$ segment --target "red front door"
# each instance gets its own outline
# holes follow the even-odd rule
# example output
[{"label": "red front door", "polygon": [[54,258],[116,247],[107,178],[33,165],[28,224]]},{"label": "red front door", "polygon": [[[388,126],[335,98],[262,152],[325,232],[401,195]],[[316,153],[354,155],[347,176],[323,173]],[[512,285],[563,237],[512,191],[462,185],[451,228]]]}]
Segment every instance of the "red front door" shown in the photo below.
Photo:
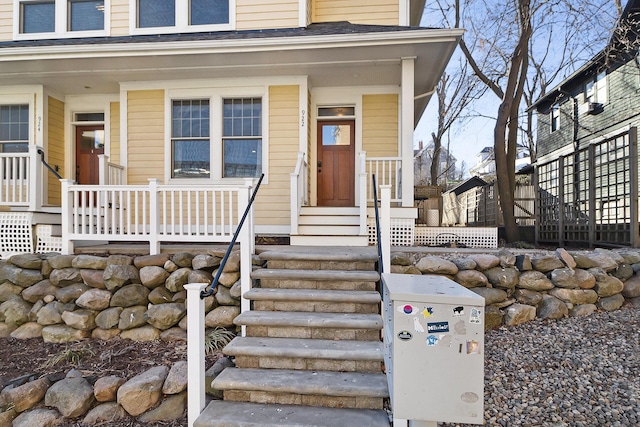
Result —
[{"label": "red front door", "polygon": [[317,171],[318,181],[318,206],[331,206],[342,207],[355,206],[355,122],[351,120],[341,120],[337,121],[326,121],[318,122],[318,167]]},{"label": "red front door", "polygon": [[104,154],[104,125],[91,125],[89,126],[76,126],[76,180],[77,184],[86,185],[99,185],[99,170],[98,155]]}]

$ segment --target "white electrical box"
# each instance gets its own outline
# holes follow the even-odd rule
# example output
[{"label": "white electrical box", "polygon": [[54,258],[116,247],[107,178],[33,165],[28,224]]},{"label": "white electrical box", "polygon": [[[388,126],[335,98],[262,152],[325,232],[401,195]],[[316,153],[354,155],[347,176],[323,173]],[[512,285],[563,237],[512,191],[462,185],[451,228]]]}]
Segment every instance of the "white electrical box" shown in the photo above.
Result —
[{"label": "white electrical box", "polygon": [[479,424],[484,424],[484,298],[443,276],[384,274],[383,277],[385,362],[394,418],[425,421]]}]

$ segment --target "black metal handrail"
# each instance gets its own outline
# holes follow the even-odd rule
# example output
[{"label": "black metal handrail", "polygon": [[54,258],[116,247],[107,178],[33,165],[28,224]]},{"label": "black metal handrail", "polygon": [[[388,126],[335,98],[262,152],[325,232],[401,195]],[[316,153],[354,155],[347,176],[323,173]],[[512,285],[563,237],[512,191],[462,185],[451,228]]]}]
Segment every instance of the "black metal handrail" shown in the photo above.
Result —
[{"label": "black metal handrail", "polygon": [[249,213],[259,188],[264,177],[264,173],[262,173],[258,181],[242,217],[239,222],[233,237],[219,266],[216,274],[212,282],[207,289],[202,290],[200,295],[201,299],[212,295],[219,281],[220,275],[221,275],[231,252],[243,225],[245,220]]},{"label": "black metal handrail", "polygon": [[379,209],[378,204],[377,185],[376,178],[375,174],[372,174],[373,188],[373,198],[375,214],[376,234],[377,239],[378,261],[378,270],[379,274],[383,274],[383,259],[381,238],[380,223]]},{"label": "black metal handrail", "polygon": [[45,154],[43,150],[39,148],[38,148],[36,153],[40,154],[41,161],[44,166],[55,175],[58,179],[62,179],[62,176],[53,168],[45,161]]}]

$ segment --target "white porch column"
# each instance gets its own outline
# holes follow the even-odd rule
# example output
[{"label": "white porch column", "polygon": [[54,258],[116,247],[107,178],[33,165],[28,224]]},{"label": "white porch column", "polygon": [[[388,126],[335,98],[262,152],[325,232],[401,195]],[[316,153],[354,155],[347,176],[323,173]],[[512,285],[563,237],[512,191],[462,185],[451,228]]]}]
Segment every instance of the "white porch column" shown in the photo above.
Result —
[{"label": "white porch column", "polygon": [[149,234],[150,254],[155,255],[160,254],[160,247],[159,234],[160,220],[159,197],[158,190],[159,180],[154,178],[149,178],[149,199],[150,215]]},{"label": "white porch column", "polygon": [[413,207],[413,190],[414,186],[413,163],[413,147],[414,125],[414,65],[415,57],[402,58],[401,106],[401,143],[402,171],[402,183],[401,187],[402,195],[402,207]]},{"label": "white porch column", "polygon": [[42,149],[42,147],[35,145],[29,145],[29,157],[28,162],[29,164],[27,180],[28,178],[28,197],[29,211],[34,212],[38,211],[42,206],[42,201],[44,182],[42,172],[43,165],[41,163],[38,151]]},{"label": "white porch column", "polygon": [[187,292],[187,353],[188,373],[187,394],[188,426],[192,427],[195,421],[205,407],[205,353],[204,349],[205,329],[205,312],[204,301],[200,296],[201,292],[207,287],[206,283],[192,283],[183,285]]},{"label": "white porch column", "polygon": [[69,190],[70,185],[74,184],[74,180],[65,179],[61,179],[61,223],[62,245],[61,253],[64,255],[74,254],[74,246],[73,242],[70,238],[70,234],[72,230],[73,216],[73,209],[72,202],[73,200]]}]

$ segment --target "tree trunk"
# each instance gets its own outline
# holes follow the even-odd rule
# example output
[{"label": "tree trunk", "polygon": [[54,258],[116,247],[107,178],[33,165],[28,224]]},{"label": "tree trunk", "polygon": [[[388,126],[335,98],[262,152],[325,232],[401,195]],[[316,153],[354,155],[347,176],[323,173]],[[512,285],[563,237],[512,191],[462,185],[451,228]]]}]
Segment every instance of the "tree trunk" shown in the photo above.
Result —
[{"label": "tree trunk", "polygon": [[430,167],[431,185],[438,186],[439,168],[441,147],[441,138],[434,133],[432,133],[432,138],[434,146],[432,161]]}]

